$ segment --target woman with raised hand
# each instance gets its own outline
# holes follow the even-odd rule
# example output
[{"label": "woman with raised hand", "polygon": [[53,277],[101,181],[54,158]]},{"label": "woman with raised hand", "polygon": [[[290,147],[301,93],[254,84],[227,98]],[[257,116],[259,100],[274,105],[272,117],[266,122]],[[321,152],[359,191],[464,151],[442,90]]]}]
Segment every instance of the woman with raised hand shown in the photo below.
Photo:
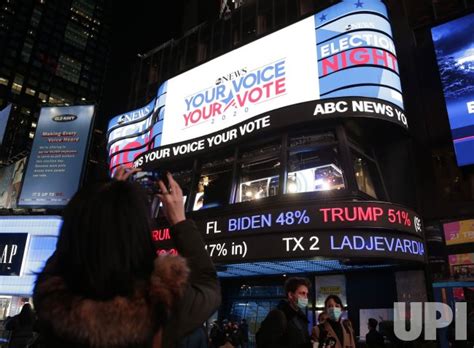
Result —
[{"label": "woman with raised hand", "polygon": [[205,249],[202,238],[194,223],[185,217],[181,189],[171,175],[167,175],[169,185],[159,182],[161,199],[171,228],[170,233],[180,256],[157,256],[152,241],[147,197],[137,184],[126,181],[130,175],[137,171],[121,168],[116,177],[120,179],[78,192],[63,211],[63,223],[55,252],[37,279],[34,291],[34,302],[38,317],[40,333],[39,347],[155,347],[175,347],[180,339],[199,327],[220,305],[220,290],[215,269]]}]

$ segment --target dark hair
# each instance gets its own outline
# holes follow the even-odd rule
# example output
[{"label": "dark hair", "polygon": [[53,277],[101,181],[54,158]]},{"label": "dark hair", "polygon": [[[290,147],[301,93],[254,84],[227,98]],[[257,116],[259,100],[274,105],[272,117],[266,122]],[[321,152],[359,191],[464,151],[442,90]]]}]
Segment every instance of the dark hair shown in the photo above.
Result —
[{"label": "dark hair", "polygon": [[33,324],[35,320],[35,315],[30,304],[29,303],[25,303],[22,308],[18,316],[19,323],[23,326],[28,326],[33,325]]},{"label": "dark hair", "polygon": [[374,328],[375,330],[376,326],[377,328],[378,322],[377,320],[373,318],[369,318],[368,320],[368,324],[370,328]]},{"label": "dark hair", "polygon": [[332,299],[335,303],[340,305],[343,310],[344,308],[342,301],[339,296],[332,294],[330,295],[328,295],[324,303],[326,309],[327,305],[327,303]]},{"label": "dark hair", "polygon": [[151,236],[151,230],[147,197],[141,187],[131,182],[123,181],[113,181],[104,184],[96,185],[79,191],[68,204],[63,213],[63,223],[57,245],[56,255],[61,274],[72,291],[77,292],[92,298],[105,299],[119,295],[126,296],[132,293],[136,281],[148,279],[153,269],[153,264],[155,253]]},{"label": "dark hair", "polygon": [[322,311],[318,316],[318,322],[322,321],[321,320],[321,317],[324,315],[328,316],[326,315],[328,314],[324,311]]},{"label": "dark hair", "polygon": [[289,292],[294,292],[301,286],[305,286],[309,289],[311,288],[311,284],[309,280],[307,278],[299,277],[293,277],[289,278],[285,281],[284,288],[287,297]]}]

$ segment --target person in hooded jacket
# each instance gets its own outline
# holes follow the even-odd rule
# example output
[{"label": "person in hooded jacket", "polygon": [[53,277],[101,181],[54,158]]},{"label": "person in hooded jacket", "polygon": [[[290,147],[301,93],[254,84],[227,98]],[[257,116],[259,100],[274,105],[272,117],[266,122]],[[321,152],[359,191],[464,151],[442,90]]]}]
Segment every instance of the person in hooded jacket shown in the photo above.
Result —
[{"label": "person in hooded jacket", "polygon": [[313,341],[318,342],[320,347],[347,348],[356,348],[354,333],[351,322],[348,320],[343,320],[342,316],[344,309],[341,299],[336,295],[329,295],[325,301],[325,311],[329,317],[323,323],[314,327],[312,331],[312,337]]},{"label": "person in hooded jacket", "polygon": [[170,225],[170,235],[180,256],[157,256],[151,237],[148,200],[142,188],[126,179],[136,171],[121,168],[113,181],[88,189],[83,189],[74,196],[63,212],[63,222],[55,253],[51,256],[36,282],[33,296],[40,332],[36,347],[60,347],[131,348],[146,347],[161,348],[176,347],[180,339],[190,334],[197,328],[216,310],[220,303],[220,289],[215,269],[205,249],[201,235],[192,221],[185,219],[182,190],[171,175],[167,174],[168,186],[161,181],[157,182],[161,190],[159,195],[165,210],[165,215]]},{"label": "person in hooded jacket", "polygon": [[284,287],[286,295],[286,299],[282,300],[274,310],[270,311],[262,323],[256,335],[257,347],[260,348],[311,348],[312,346],[308,330],[308,320],[305,311],[308,304],[308,294],[311,284],[307,278],[293,277],[286,281]]}]

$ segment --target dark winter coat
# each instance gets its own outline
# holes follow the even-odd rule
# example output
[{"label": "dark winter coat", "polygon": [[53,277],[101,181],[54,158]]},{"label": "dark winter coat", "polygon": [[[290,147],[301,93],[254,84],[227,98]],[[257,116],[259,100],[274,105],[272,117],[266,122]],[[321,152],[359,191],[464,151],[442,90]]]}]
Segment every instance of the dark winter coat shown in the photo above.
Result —
[{"label": "dark winter coat", "polygon": [[26,323],[22,323],[20,319],[20,315],[19,314],[9,319],[5,324],[5,329],[11,332],[8,348],[21,348],[26,347],[28,343],[32,342],[34,337],[34,321]]},{"label": "dark winter coat", "polygon": [[269,312],[269,313],[262,323],[257,336],[257,348],[311,348],[312,346],[308,330],[308,321],[306,315],[300,310],[293,309],[287,300],[283,300],[278,304],[277,308]]},{"label": "dark winter coat", "polygon": [[[39,276],[34,289],[34,302],[41,328],[40,338],[38,347],[60,347],[129,348],[148,347],[161,348],[176,347],[178,340],[190,333],[202,324],[220,305],[220,290],[215,269],[204,247],[201,235],[192,221],[186,220],[174,226],[171,230],[171,236],[181,257],[171,256],[160,256],[155,261],[155,268],[148,282],[136,283],[134,295],[129,297],[118,296],[105,301],[94,300],[75,293],[73,289],[68,289],[63,279],[55,273],[56,268],[54,256],[49,260],[43,272]],[[158,324],[166,313],[170,314],[167,325],[160,329]]]},{"label": "dark winter coat", "polygon": [[[328,319],[323,323],[313,327],[312,332],[312,337],[315,342],[319,342],[328,338],[334,339],[335,343],[334,348],[356,348],[354,333],[350,320],[343,320],[340,322],[335,322]],[[340,329],[342,336],[342,343],[340,338],[333,327],[337,325]]]},{"label": "dark winter coat", "polygon": [[370,329],[368,333],[366,335],[366,343],[368,347],[369,348],[380,348],[385,347],[383,335],[375,329]]}]

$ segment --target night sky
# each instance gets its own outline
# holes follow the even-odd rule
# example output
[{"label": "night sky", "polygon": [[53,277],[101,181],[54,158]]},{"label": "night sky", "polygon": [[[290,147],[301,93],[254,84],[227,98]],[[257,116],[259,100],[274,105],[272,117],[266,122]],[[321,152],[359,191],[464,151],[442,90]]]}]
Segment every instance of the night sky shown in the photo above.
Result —
[{"label": "night sky", "polygon": [[96,127],[104,129],[109,119],[118,114],[128,111],[127,102],[130,86],[132,66],[136,59],[137,54],[146,52],[173,38],[178,38],[181,34],[181,21],[182,1],[170,1],[172,2],[136,0],[132,2],[113,1],[113,7],[111,48],[108,68],[105,79],[102,104],[97,114]]}]

